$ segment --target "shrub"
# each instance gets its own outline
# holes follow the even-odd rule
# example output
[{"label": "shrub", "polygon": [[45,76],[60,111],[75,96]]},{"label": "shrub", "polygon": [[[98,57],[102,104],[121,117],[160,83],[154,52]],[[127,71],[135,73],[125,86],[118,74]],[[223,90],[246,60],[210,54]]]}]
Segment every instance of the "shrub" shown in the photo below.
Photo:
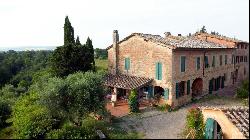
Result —
[{"label": "shrub", "polygon": [[97,135],[94,128],[90,126],[76,126],[68,124],[64,125],[63,128],[54,130],[53,130],[47,134],[47,138],[52,139],[95,139],[99,137]]},{"label": "shrub", "polygon": [[160,105],[156,107],[161,111],[166,111],[170,112],[172,110],[170,105],[166,104],[162,104],[164,105]]},{"label": "shrub", "polygon": [[241,88],[237,88],[236,95],[237,98],[245,99],[245,98],[249,97],[249,82],[250,81],[246,80],[244,81],[243,81],[241,86],[239,87]]},{"label": "shrub", "polygon": [[204,138],[204,131],[205,125],[204,125],[202,112],[197,108],[192,108],[188,110],[188,113],[186,117],[186,132],[188,132],[188,136],[187,138],[195,139],[199,139]]},{"label": "shrub", "polygon": [[138,99],[138,94],[136,90],[134,89],[133,89],[130,94],[129,96],[129,100],[128,103],[129,101],[130,112],[139,112],[139,103],[137,97]]},{"label": "shrub", "polygon": [[13,108],[12,117],[10,120],[13,124],[14,130],[15,128],[14,134],[14,138],[19,138],[24,139],[22,138],[28,139],[35,138],[33,139],[43,138],[47,132],[51,130],[55,121],[49,113],[48,109],[43,106],[37,104],[36,102],[38,99],[38,95],[35,93],[31,93],[28,95],[24,96],[18,100]]}]

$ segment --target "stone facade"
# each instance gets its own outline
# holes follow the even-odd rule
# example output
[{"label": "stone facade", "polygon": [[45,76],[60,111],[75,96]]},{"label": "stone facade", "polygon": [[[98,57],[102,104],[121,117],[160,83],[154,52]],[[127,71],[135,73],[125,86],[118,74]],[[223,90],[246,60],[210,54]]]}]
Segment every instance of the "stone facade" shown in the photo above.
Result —
[{"label": "stone facade", "polygon": [[[116,62],[117,60],[117,69],[118,73],[123,74],[134,76],[150,78],[154,79],[151,84],[153,87],[157,86],[169,89],[169,94],[168,98],[165,102],[173,106],[178,106],[186,103],[191,101],[192,95],[192,85],[194,81],[198,78],[202,79],[202,94],[207,94],[209,91],[209,82],[212,78],[216,78],[225,76],[225,80],[224,85],[229,86],[233,84],[233,78],[236,68],[238,68],[238,78],[237,82],[247,78],[249,75],[248,62],[243,62],[235,64],[233,62],[233,55],[235,56],[242,55],[247,56],[247,61],[249,58],[248,50],[249,48],[248,43],[244,43],[247,49],[245,50],[241,49],[237,49],[233,46],[238,43],[229,42],[224,44],[230,46],[227,48],[199,48],[199,46],[195,48],[187,48],[173,49],[175,48],[173,44],[162,43],[165,39],[156,35],[152,35],[152,40],[155,36],[161,42],[154,41],[139,35],[134,34],[129,36],[123,40],[119,42],[114,42],[113,46],[108,48],[108,68],[110,73],[115,74],[115,70]],[[184,81],[185,91],[184,95],[180,97],[176,98],[176,83],[180,82]],[[162,65],[162,80],[156,80],[156,63],[161,61]],[[185,55],[186,59],[185,68],[185,72],[180,72],[180,57]],[[130,58],[130,70],[125,70],[125,58]],[[204,68],[204,53],[208,58],[209,68]],[[196,68],[196,57],[200,57],[200,68],[198,71]],[[220,44],[228,41],[217,41],[216,39],[210,38],[210,39],[214,43]],[[191,94],[187,95],[187,81],[190,80],[190,93]],[[216,66],[212,67],[212,61],[213,55],[215,58],[215,65]],[[220,65],[220,54],[222,57],[222,65]],[[227,57],[226,64],[225,63],[226,56]],[[245,75],[244,72],[244,66],[245,68]],[[148,34],[144,35],[148,37]],[[116,52],[115,49],[115,45],[116,47]],[[202,37],[198,37],[202,39]]]}]

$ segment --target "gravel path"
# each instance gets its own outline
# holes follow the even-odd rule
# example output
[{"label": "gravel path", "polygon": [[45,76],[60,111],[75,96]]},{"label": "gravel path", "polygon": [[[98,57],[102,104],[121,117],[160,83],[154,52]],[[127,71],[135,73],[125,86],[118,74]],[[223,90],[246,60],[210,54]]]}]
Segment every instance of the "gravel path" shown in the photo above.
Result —
[{"label": "gravel path", "polygon": [[190,104],[184,107],[182,107],[176,111],[170,112],[162,112],[157,110],[153,108],[148,108],[142,113],[135,115],[130,115],[119,118],[119,125],[123,128],[128,131],[134,131],[141,132],[144,134],[144,138],[147,139],[174,139],[181,138],[179,135],[182,131],[185,125],[185,121],[188,108],[195,104],[197,106],[227,106],[242,105],[241,101],[233,98],[225,97],[217,97],[207,98],[206,100],[206,97],[200,101],[199,102]]}]

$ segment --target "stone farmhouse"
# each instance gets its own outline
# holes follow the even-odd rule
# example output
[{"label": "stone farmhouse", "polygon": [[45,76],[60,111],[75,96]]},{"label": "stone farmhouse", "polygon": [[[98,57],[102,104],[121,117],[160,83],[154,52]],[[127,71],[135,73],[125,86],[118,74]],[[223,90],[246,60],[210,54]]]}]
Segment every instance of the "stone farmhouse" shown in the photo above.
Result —
[{"label": "stone farmhouse", "polygon": [[120,41],[117,29],[113,31],[113,44],[107,48],[108,52],[108,67],[109,73],[105,81],[105,85],[109,87],[113,92],[112,99],[114,103],[118,100],[126,100],[131,90],[136,89],[139,94],[139,98],[148,100],[157,99],[161,105],[161,103],[167,103],[173,107],[180,106],[189,102],[194,98],[213,93],[225,87],[237,84],[249,77],[249,43],[247,42],[223,36],[199,32],[185,36],[178,34],[177,36],[173,36],[170,32],[166,32],[164,37],[157,35],[138,33],[133,33]]}]

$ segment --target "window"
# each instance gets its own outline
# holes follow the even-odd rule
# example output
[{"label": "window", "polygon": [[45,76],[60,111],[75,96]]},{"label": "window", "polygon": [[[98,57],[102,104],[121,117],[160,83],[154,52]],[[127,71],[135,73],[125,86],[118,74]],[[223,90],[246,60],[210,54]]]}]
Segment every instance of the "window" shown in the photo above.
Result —
[{"label": "window", "polygon": [[161,62],[157,62],[156,65],[156,79],[158,80],[162,80],[162,63]]},{"label": "window", "polygon": [[196,60],[196,69],[199,70],[200,68],[200,57],[197,57]]},{"label": "window", "polygon": [[243,62],[243,56],[240,56],[240,62]]},{"label": "window", "polygon": [[227,80],[227,76],[225,72],[224,74],[224,80],[226,81]]},{"label": "window", "polygon": [[190,80],[188,80],[187,83],[187,95],[191,94],[190,93]]},{"label": "window", "polygon": [[209,67],[208,56],[205,56],[205,60],[204,58],[205,64],[205,68],[208,68]]},{"label": "window", "polygon": [[185,72],[185,61],[186,57],[185,56],[181,56],[181,72]]},{"label": "window", "polygon": [[227,55],[225,55],[225,66],[227,63]]},{"label": "window", "polygon": [[222,56],[221,54],[219,58],[220,60],[220,65],[222,65]]},{"label": "window", "polygon": [[215,67],[215,56],[213,56],[212,59],[212,67]]},{"label": "window", "polygon": [[125,70],[129,70],[130,68],[130,58],[125,58]]},{"label": "window", "polygon": [[176,99],[180,98],[178,97],[184,96],[185,86],[185,82],[184,81],[180,81],[182,82],[176,83]]},{"label": "window", "polygon": [[248,61],[247,58],[248,59],[246,55],[246,61],[247,63]]},{"label": "window", "polygon": [[232,65],[234,62],[234,55],[232,55],[231,62]]},{"label": "window", "polygon": [[236,63],[239,63],[239,56],[236,56]]},{"label": "window", "polygon": [[246,68],[244,66],[244,75],[246,75]]}]

